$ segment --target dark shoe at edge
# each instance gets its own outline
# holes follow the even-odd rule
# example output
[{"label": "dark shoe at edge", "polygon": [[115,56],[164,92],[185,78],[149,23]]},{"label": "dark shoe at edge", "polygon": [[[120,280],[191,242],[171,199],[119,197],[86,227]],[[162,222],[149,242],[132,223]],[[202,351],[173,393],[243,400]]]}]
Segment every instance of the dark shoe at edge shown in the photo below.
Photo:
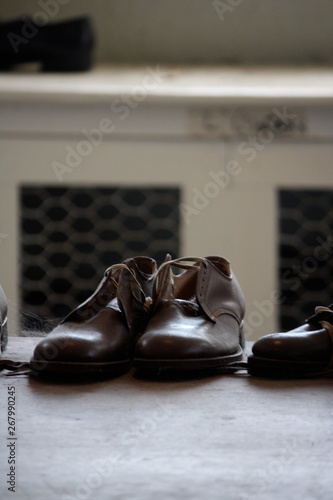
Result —
[{"label": "dark shoe at edge", "polygon": [[288,378],[333,377],[333,310],[329,307],[318,306],[315,310],[315,314],[306,321],[304,325],[285,333],[277,333],[266,335],[259,339],[255,342],[252,349],[253,355],[248,357],[248,373],[254,376],[273,378]]}]

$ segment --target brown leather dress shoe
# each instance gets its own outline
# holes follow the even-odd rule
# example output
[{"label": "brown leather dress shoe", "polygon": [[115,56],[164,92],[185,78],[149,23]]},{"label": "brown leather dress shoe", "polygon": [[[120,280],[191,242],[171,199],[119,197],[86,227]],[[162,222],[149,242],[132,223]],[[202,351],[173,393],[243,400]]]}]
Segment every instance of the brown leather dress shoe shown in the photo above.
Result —
[{"label": "brown leather dress shoe", "polygon": [[153,276],[156,270],[156,264],[154,260],[147,257],[137,257],[127,260],[120,264],[112,266],[105,272],[104,278],[92,296],[66,317],[47,337],[43,338],[36,347],[30,365],[34,374],[49,375],[113,375],[125,372],[130,368],[134,341],[140,327],[145,324],[145,317],[149,308]]},{"label": "brown leather dress shoe", "polygon": [[0,355],[5,350],[7,343],[8,339],[7,320],[7,300],[1,285],[0,286]]},{"label": "brown leather dress shoe", "polygon": [[266,335],[255,342],[252,349],[253,355],[248,357],[248,371],[251,375],[264,377],[277,378],[331,377],[333,376],[333,313],[332,306],[328,307],[319,306],[315,310],[315,314],[306,321],[304,325],[285,333],[278,333]]},{"label": "brown leather dress shoe", "polygon": [[[160,267],[154,279],[152,311],[147,327],[136,343],[134,355],[134,366],[141,370],[160,371],[165,369],[180,370],[198,370],[224,367],[231,363],[242,359],[243,351],[242,321],[244,316],[245,303],[242,291],[231,270],[229,262],[221,257],[212,257],[200,258],[190,257],[166,262]],[[184,271],[179,275],[174,275],[171,270],[171,266],[181,267]]]}]

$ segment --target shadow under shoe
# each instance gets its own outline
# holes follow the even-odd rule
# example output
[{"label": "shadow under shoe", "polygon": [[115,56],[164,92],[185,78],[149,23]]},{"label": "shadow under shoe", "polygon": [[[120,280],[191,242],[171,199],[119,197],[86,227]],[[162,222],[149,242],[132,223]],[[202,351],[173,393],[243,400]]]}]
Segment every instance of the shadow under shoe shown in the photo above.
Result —
[{"label": "shadow under shoe", "polygon": [[326,307],[318,306],[315,310],[315,314],[308,319],[304,325],[285,333],[276,333],[263,336],[254,343],[252,350],[253,354],[248,357],[248,371],[250,375],[269,378],[298,378],[333,377],[333,313],[332,306]]},{"label": "shadow under shoe", "polygon": [[[110,267],[106,272],[103,279],[92,296],[71,313],[46,337],[37,345],[30,363],[33,374],[50,375],[65,374],[69,376],[90,375],[110,376],[127,371],[130,367],[133,348],[135,321],[127,323],[127,318],[131,318],[132,293],[142,289],[140,282],[149,281],[150,277],[148,271],[154,272],[155,262],[147,257],[138,257]],[[128,288],[128,301],[118,299],[118,289],[122,290]],[[134,316],[138,316],[140,311],[136,310]],[[146,311],[141,307],[141,315]],[[121,310],[126,310],[126,316]]]},{"label": "shadow under shoe", "polygon": [[[160,266],[153,283],[153,300],[151,308],[151,317],[146,328],[136,344],[134,355],[134,366],[140,370],[158,372],[162,370],[200,370],[224,367],[243,358],[242,346],[243,342],[242,325],[245,308],[245,301],[240,287],[231,270],[229,262],[221,257],[192,258],[188,257],[167,262]],[[184,270],[180,275],[174,275],[170,266],[175,266]]]}]

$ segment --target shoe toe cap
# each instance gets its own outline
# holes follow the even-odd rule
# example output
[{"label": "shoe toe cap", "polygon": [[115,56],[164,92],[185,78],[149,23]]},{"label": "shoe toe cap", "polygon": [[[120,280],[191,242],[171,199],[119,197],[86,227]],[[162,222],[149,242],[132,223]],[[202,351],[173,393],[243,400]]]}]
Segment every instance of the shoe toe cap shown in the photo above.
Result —
[{"label": "shoe toe cap", "polygon": [[266,335],[255,342],[252,349],[253,354],[258,357],[279,360],[314,361],[328,361],[332,354],[332,342],[329,335],[325,329],[309,332],[300,331],[299,333],[294,331],[283,333],[278,333]]},{"label": "shoe toe cap", "polygon": [[257,340],[252,347],[252,351],[254,355],[265,358],[269,357],[278,358],[283,358],[285,349],[285,339],[281,338],[280,334],[269,334]]},{"label": "shoe toe cap", "polygon": [[143,335],[136,344],[135,351],[135,357],[145,359],[192,359],[206,357],[213,357],[216,355],[216,351],[212,345],[205,339],[200,337],[194,339],[190,337],[174,335],[172,333],[168,334],[164,332],[150,332]]},{"label": "shoe toe cap", "polygon": [[130,334],[121,323],[113,323],[93,321],[90,325],[89,323],[77,324],[68,322],[60,325],[47,336],[40,341],[34,350],[33,360],[46,362],[61,363],[105,363],[129,358],[130,352]]}]

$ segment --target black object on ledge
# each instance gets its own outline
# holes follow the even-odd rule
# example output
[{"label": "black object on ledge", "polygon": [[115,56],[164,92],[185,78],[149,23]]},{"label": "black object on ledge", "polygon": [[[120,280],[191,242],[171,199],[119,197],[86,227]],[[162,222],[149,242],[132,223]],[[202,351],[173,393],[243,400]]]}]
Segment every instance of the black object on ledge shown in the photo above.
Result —
[{"label": "black object on ledge", "polygon": [[92,53],[94,45],[94,37],[92,25],[89,17],[84,16],[54,23],[45,22],[39,23],[26,16],[0,22],[0,71],[8,71],[18,64],[35,63],[40,63],[42,71],[51,72],[76,72],[89,70],[92,65]]}]

